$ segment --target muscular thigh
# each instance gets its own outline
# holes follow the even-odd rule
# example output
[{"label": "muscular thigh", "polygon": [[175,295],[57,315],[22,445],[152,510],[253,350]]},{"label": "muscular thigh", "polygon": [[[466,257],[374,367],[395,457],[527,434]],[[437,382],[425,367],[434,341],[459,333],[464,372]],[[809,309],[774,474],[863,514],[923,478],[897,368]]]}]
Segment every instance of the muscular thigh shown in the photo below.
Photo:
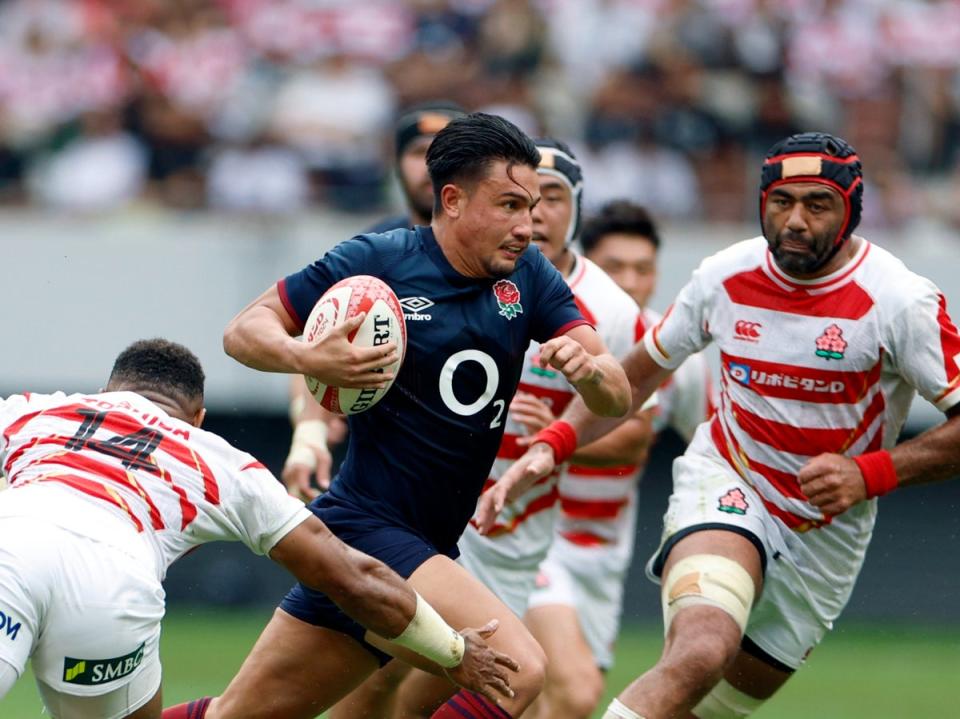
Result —
[{"label": "muscular thigh", "polygon": [[208,711],[207,719],[254,719],[272,717],[288,719],[305,719],[317,716],[355,688],[378,667],[377,659],[356,640],[342,633],[301,621],[278,609],[230,684]]},{"label": "muscular thigh", "polygon": [[499,620],[500,626],[497,632],[488,640],[490,645],[514,657],[523,666],[525,659],[542,658],[542,651],[521,620],[500,601],[490,590],[454,561],[442,555],[437,555],[425,562],[408,579],[415,589],[431,603],[450,625],[457,629],[468,627],[480,628],[494,618]]}]

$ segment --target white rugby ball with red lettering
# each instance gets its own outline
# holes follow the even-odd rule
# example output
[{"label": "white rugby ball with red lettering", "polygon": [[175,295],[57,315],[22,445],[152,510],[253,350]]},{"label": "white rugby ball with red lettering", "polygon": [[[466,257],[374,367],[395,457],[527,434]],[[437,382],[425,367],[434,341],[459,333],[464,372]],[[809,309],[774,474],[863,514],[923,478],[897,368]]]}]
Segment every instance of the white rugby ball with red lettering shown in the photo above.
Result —
[{"label": "white rugby ball with red lettering", "polygon": [[[364,322],[347,337],[352,344],[363,347],[372,347],[393,341],[397,344],[400,360],[384,368],[396,377],[405,356],[406,334],[404,315],[398,299],[390,287],[378,278],[367,275],[357,275],[340,281],[331,287],[316,303],[308,318],[303,331],[303,340],[312,344],[346,320],[366,311]],[[371,409],[389,390],[393,380],[384,389],[361,389],[341,388],[325,385],[315,378],[305,377],[307,387],[316,400],[326,409],[337,414],[352,415]]]}]

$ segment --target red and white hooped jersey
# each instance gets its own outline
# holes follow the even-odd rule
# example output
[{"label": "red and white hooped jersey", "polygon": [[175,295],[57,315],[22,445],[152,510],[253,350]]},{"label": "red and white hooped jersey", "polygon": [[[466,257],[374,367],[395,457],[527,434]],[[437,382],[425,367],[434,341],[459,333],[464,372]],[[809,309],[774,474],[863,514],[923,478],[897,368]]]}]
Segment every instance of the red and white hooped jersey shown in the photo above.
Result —
[{"label": "red and white hooped jersey", "polygon": [[[746,240],[705,259],[661,322],[649,330],[643,339],[652,358],[664,367],[676,367],[686,356],[715,341],[721,353],[720,407],[708,426],[700,428],[689,452],[712,443],[733,469],[760,494],[768,511],[795,530],[805,531],[831,521],[801,493],[795,475],[811,457],[827,452],[851,456],[894,446],[916,390],[943,412],[960,402],[960,335],[947,313],[945,297],[932,282],[911,272],[890,253],[862,239],[854,257],[832,275],[805,282],[789,277],[775,264],[763,237]],[[865,525],[849,531],[870,531]],[[861,522],[873,522],[870,512]]]},{"label": "red and white hooped jersey", "polygon": [[[595,328],[611,353],[618,358],[624,356],[634,345],[640,316],[636,303],[595,264],[575,253],[575,265],[566,279],[581,313]],[[505,557],[514,558],[529,557],[539,562],[552,540],[559,496],[557,484],[559,474],[555,473],[541,480],[518,500],[505,507],[489,536],[495,539],[496,551]],[[576,392],[559,371],[539,367],[539,344],[534,342],[527,350],[518,390],[536,396],[550,406],[555,416],[559,416]],[[525,434],[523,426],[513,420],[508,411],[504,436],[486,486],[490,487],[527,448],[517,445],[517,439]]]},{"label": "red and white hooped jersey", "polygon": [[[562,472],[559,483],[560,513],[556,527],[557,534],[565,540],[579,546],[602,548],[616,554],[618,566],[629,562],[634,544],[637,487],[643,467],[636,465],[597,468],[568,465]],[[653,430],[658,433],[667,427],[675,429],[685,441],[690,442],[697,427],[711,415],[714,409],[713,387],[708,362],[701,353],[689,357],[657,391],[657,403],[654,409]],[[638,342],[646,329],[656,324],[662,317],[653,310],[644,309],[637,323],[635,336]]]},{"label": "red and white hooped jersey", "polygon": [[266,554],[287,533],[311,515],[301,502],[289,496],[269,471],[252,456],[237,449],[218,436],[174,418],[150,401],[133,392],[111,392],[95,394],[22,394],[0,401],[0,462],[9,487],[0,494],[0,516],[24,515],[41,517],[79,534],[121,546],[142,539],[154,553],[158,575],[162,579],[169,564],[196,545],[215,540],[241,541],[257,554]]}]

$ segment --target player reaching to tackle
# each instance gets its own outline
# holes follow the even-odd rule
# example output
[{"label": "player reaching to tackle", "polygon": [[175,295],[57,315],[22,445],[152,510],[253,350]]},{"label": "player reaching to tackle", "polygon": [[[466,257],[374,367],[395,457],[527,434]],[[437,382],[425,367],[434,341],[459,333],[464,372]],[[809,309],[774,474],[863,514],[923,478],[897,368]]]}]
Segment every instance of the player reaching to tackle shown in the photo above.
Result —
[{"label": "player reaching to tackle", "polygon": [[0,494],[0,607],[7,629],[0,637],[0,703],[31,658],[40,693],[49,715],[66,719],[158,719],[161,715],[159,637],[164,608],[163,578],[170,563],[199,544],[217,540],[241,541],[257,554],[268,554],[306,584],[328,592],[347,613],[379,633],[450,666],[452,676],[491,695],[509,692],[505,668],[515,669],[513,661],[485,647],[482,637],[496,627],[457,635],[400,578],[381,563],[342,544],[254,458],[199,427],[203,419],[203,371],[197,358],[182,346],[160,339],[136,342],[118,355],[105,390],[92,394],[15,395],[0,401],[0,460],[11,485]]},{"label": "player reaching to tackle", "polygon": [[[608,449],[601,457],[620,462],[619,466],[567,466],[558,484],[560,510],[548,556],[540,565],[537,581],[528,601],[525,622],[547,655],[548,665],[545,688],[529,713],[531,719],[586,719],[592,715],[604,692],[605,674],[612,666],[622,610],[624,585],[636,542],[637,491],[647,443],[639,443],[626,453],[616,445],[631,439],[619,429],[573,455],[575,463],[584,452]],[[623,199],[609,203],[586,221],[579,240],[585,257],[607,273],[641,310],[635,338],[659,321],[660,315],[646,306],[655,289],[660,234],[645,208]],[[713,413],[713,389],[706,358],[700,353],[692,355],[657,390],[657,406],[653,409],[652,431],[673,428],[687,444],[698,426]],[[555,418],[545,407],[535,407],[539,421],[545,424]]]},{"label": "player reaching to tackle", "polygon": [[[692,716],[702,719],[733,719],[748,716],[788,680],[837,619],[852,592],[872,531],[879,497],[900,486],[949,478],[960,468],[960,339],[941,293],[931,282],[912,273],[890,253],[853,234],[862,213],[861,161],[845,141],[827,134],[803,133],[779,141],[767,154],[761,176],[760,211],[764,236],[741,242],[705,260],[662,320],[624,362],[637,406],[687,356],[713,341],[719,346],[722,366],[720,404],[714,418],[700,427],[685,455],[674,463],[674,489],[665,518],[662,544],[647,566],[651,578],[661,578],[666,637],[658,664],[630,684],[608,708],[604,719],[657,719]],[[551,470],[578,444],[603,435],[610,427],[574,401],[545,443],[537,443],[484,498],[480,510],[484,525],[491,524],[505,500]],[[915,391],[947,414],[947,422],[908,441],[894,446]]]},{"label": "player reaching to tackle", "polygon": [[[431,303],[429,319],[407,322],[407,356],[391,390],[374,408],[349,418],[351,437],[346,459],[330,490],[310,506],[343,541],[385,561],[451,621],[488,614],[501,622],[490,644],[518,660],[520,672],[510,680],[514,695],[496,703],[464,691],[437,712],[436,717],[518,717],[541,689],[544,670],[542,652],[519,620],[494,595],[456,563],[456,543],[473,510],[502,437],[505,412],[519,380],[524,354],[531,340],[542,342],[541,364],[565,375],[592,410],[610,417],[627,412],[630,393],[623,370],[579,312],[562,277],[531,244],[531,211],[540,199],[536,170],[540,157],[533,142],[510,122],[479,112],[454,120],[437,134],[426,155],[435,197],[432,226],[357,237],[337,246],[322,259],[266,291],[230,323],[223,338],[229,355],[262,370],[305,374],[333,386],[372,387],[384,383],[379,369],[396,361],[396,347],[358,348],[346,341],[349,322],[312,346],[296,340],[305,318],[326,289],[347,275],[370,274],[381,277],[401,298],[416,297]],[[243,716],[308,717],[337,701],[390,657],[387,644],[347,618],[325,595],[299,584],[288,594],[232,683],[206,714],[208,719]]]}]

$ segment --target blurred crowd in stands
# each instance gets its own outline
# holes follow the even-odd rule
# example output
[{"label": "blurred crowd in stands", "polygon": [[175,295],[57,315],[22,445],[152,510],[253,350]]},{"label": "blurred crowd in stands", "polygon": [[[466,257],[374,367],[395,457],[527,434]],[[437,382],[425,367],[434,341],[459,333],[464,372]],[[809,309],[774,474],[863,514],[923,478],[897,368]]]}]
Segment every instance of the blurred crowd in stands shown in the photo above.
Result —
[{"label": "blurred crowd in stands", "polygon": [[506,116],[533,134],[550,133],[570,141],[584,163],[591,207],[618,196],[648,204],[659,218],[738,221],[755,219],[758,160],[773,141],[794,131],[820,129],[840,134],[860,150],[867,177],[865,225],[898,230],[929,220],[960,226],[960,0],[0,0],[0,205],[96,211],[146,202],[185,210],[207,207],[252,212],[285,212],[320,206],[363,213],[381,209],[390,199],[392,120],[404,105],[440,97]]}]

